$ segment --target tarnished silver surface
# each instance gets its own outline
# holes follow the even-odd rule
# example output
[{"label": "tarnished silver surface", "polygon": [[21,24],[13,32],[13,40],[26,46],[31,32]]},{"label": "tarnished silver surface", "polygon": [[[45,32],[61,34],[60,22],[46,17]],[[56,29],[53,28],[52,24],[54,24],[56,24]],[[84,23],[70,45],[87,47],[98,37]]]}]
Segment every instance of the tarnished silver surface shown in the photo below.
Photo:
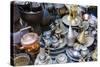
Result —
[{"label": "tarnished silver surface", "polygon": [[[74,62],[94,61],[97,60],[97,17],[94,16],[94,15],[87,13],[87,8],[90,6],[86,7],[77,5],[55,4],[51,4],[43,3],[45,4],[41,4],[44,12],[44,9],[49,13],[44,15],[48,15],[46,17],[50,16],[51,17],[47,24],[49,25],[47,26],[45,25],[43,26],[42,27],[40,23],[39,26],[41,26],[41,32],[42,30],[41,35],[36,34],[40,37],[39,38],[37,42],[37,43],[41,43],[38,45],[40,46],[39,50],[40,48],[39,55],[38,53],[35,59],[34,60],[36,61],[28,60],[31,61],[36,65],[45,64],[56,64]],[[34,30],[33,27],[26,27],[22,29],[21,29],[13,35],[14,37],[14,42],[18,40],[18,41],[22,41],[20,39],[20,32],[21,32],[30,28]],[[70,12],[63,14],[65,15],[59,15],[56,9],[59,9],[66,6],[69,9],[67,10],[64,8],[62,9]],[[27,38],[27,36],[23,35],[24,36],[25,36],[24,40],[28,40],[29,42],[33,42],[33,44],[35,39],[35,42],[37,38],[31,40],[32,36],[29,37],[31,38]],[[21,47],[22,46],[26,44],[21,43]],[[32,46],[30,47],[34,48],[36,47]],[[30,31],[33,32],[34,34],[34,31]],[[14,36],[16,35],[17,37]],[[23,54],[22,56],[24,57]],[[24,4],[23,2],[22,4]],[[45,18],[44,16],[43,18]],[[28,51],[27,53],[29,53]],[[34,7],[34,4],[33,5]],[[42,21],[41,22],[42,24]]]}]

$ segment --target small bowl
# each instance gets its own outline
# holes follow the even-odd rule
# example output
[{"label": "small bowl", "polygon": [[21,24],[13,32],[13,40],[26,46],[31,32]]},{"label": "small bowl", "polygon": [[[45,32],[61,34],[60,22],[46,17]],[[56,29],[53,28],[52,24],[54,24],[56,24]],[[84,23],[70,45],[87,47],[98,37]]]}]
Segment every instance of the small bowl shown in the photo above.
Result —
[{"label": "small bowl", "polygon": [[14,59],[14,64],[15,66],[19,66],[28,65],[30,63],[30,59],[29,55],[24,53],[19,53],[21,54],[16,54],[16,57]]}]

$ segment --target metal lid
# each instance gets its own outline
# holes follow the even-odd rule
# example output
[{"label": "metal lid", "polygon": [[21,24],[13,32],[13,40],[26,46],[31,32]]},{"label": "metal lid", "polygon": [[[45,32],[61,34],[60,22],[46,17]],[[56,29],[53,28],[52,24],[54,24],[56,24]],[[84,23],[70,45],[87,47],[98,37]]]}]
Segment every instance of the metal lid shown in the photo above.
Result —
[{"label": "metal lid", "polygon": [[35,33],[28,33],[24,35],[21,39],[21,40],[22,45],[28,45],[34,43],[37,39],[38,41],[38,35]]}]

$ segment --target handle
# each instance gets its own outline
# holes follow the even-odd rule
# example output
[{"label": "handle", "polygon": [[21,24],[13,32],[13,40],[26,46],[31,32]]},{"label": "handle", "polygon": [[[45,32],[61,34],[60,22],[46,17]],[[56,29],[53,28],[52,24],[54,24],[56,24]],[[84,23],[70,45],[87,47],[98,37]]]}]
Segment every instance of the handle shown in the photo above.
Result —
[{"label": "handle", "polygon": [[26,27],[21,29],[20,30],[21,33],[23,31],[31,28],[31,26]]}]

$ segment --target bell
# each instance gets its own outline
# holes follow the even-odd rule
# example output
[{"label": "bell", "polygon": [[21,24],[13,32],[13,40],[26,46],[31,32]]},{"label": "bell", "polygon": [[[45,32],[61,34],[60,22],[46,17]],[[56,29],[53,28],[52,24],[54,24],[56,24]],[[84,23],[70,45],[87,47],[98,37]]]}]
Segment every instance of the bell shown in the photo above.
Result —
[{"label": "bell", "polygon": [[74,42],[75,42],[75,38],[74,33],[71,26],[69,26],[68,39],[68,46],[73,46]]},{"label": "bell", "polygon": [[83,30],[80,34],[78,38],[78,41],[82,44],[84,44],[86,42],[85,35],[85,31]]}]

